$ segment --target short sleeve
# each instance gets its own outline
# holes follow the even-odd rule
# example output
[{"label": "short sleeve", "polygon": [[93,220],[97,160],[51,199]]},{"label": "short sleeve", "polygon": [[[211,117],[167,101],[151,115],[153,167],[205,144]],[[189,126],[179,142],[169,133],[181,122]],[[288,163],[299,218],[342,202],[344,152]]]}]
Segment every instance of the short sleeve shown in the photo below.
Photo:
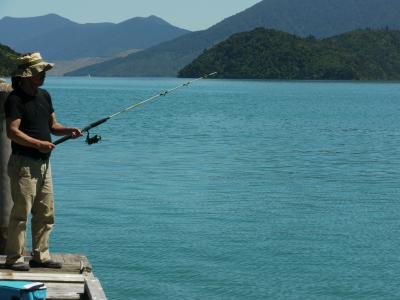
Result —
[{"label": "short sleeve", "polygon": [[7,98],[6,103],[5,101],[4,107],[6,118],[19,119],[21,119],[23,115],[23,105],[21,105],[21,102],[19,97],[13,93],[11,93]]},{"label": "short sleeve", "polygon": [[51,114],[55,111],[54,110],[51,97],[49,93],[45,90],[43,90],[43,93],[45,97],[48,102],[50,111],[50,115]]}]

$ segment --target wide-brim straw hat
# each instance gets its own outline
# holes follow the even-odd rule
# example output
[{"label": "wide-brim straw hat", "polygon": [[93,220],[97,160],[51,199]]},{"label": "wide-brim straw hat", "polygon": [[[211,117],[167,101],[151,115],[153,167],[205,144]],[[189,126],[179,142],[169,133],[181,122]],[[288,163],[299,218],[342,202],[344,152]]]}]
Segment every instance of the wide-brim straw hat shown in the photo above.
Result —
[{"label": "wide-brim straw hat", "polygon": [[12,77],[30,77],[34,76],[39,73],[44,71],[48,71],[54,67],[54,63],[44,62],[39,52],[34,52],[36,53],[31,53],[25,54],[20,57],[16,58],[17,69],[12,73]]}]

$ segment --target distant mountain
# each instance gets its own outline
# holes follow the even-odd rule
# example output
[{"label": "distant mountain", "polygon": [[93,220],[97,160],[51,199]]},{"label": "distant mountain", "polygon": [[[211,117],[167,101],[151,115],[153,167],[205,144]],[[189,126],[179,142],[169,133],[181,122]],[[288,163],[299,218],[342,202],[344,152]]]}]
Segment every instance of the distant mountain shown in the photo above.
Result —
[{"label": "distant mountain", "polygon": [[15,59],[20,55],[7,46],[3,45],[0,44],[0,77],[5,76],[3,77],[9,76],[14,69],[15,67]]},{"label": "distant mountain", "polygon": [[109,23],[78,24],[67,19],[54,14],[44,16],[27,18],[17,18],[5,17],[0,20],[0,43],[5,44],[15,49],[20,52],[40,51],[45,58],[49,60],[68,60],[80,58],[95,57],[114,57],[127,50],[140,49],[144,49],[188,33],[189,31],[173,26],[165,21],[155,16],[151,16],[146,18],[139,17],[133,18],[117,24]]},{"label": "distant mountain", "polygon": [[322,39],[317,39],[313,37],[303,38],[279,31],[270,29],[259,28],[249,32],[236,34],[223,42],[206,51],[190,64],[178,73],[180,77],[198,77],[217,70],[217,78],[254,79],[290,79],[369,80],[400,80],[400,30],[357,30],[330,38]]},{"label": "distant mountain", "polygon": [[209,48],[236,33],[251,30],[258,27],[272,28],[305,37],[311,35],[318,37],[327,37],[356,29],[371,28],[377,29],[387,27],[394,29],[400,29],[400,1],[395,0],[269,0],[264,0],[240,13],[226,19],[206,30],[191,33],[166,42],[122,59],[117,59],[72,72],[71,75],[84,75],[88,73],[99,76],[175,76],[179,70],[199,55],[205,49]]}]

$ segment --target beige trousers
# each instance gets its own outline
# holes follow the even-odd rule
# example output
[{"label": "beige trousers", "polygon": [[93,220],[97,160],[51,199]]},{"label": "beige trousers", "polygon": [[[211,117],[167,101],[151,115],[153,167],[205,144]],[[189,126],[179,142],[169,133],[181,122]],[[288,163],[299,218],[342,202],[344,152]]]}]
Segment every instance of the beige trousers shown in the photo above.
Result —
[{"label": "beige trousers", "polygon": [[49,235],[54,223],[54,203],[52,184],[51,167],[48,160],[37,160],[18,155],[11,155],[8,165],[8,174],[10,178],[13,204],[8,229],[8,237],[6,249],[6,264],[11,264],[20,262],[24,262],[24,250],[26,239],[26,226],[30,212],[32,215],[31,223],[32,237],[32,245],[33,259],[38,262],[44,262],[50,259],[49,250]]}]

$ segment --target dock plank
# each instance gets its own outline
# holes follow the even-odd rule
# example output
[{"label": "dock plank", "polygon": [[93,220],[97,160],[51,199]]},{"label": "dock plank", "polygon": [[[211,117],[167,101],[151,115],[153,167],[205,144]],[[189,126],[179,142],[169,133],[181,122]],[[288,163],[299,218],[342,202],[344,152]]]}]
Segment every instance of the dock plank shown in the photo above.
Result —
[{"label": "dock plank", "polygon": [[[105,300],[107,299],[99,280],[92,274],[92,267],[86,256],[79,254],[70,254],[56,253],[51,255],[53,260],[63,263],[63,269],[57,269],[33,268],[26,272],[20,272],[9,270],[4,267],[5,257],[0,255],[0,280],[19,280],[45,283],[47,287],[47,300],[76,300],[80,299],[97,300]],[[25,262],[29,262],[31,256],[25,256]]]},{"label": "dock plank", "polygon": [[60,283],[45,283],[47,288],[47,295],[46,299],[49,300],[64,300],[81,299],[81,295],[84,294],[84,285],[80,284],[74,284],[68,283],[70,284]]},{"label": "dock plank", "polygon": [[88,296],[89,300],[106,300],[106,297],[103,289],[98,279],[94,277],[87,277],[85,280],[85,291]]},{"label": "dock plank", "polygon": [[[92,272],[92,267],[85,255],[75,254],[67,254],[55,253],[51,254],[51,258],[56,261],[62,263],[63,266],[61,270],[62,272],[81,273],[85,272],[89,273]],[[6,258],[4,255],[0,255],[0,268],[3,267],[4,269],[5,259]],[[32,258],[31,256],[25,256],[24,259],[27,264]],[[46,269],[46,272],[54,272],[58,274],[59,270]],[[31,270],[31,272],[37,272],[36,268]]]},{"label": "dock plank", "polygon": [[55,282],[78,283],[84,283],[84,276],[80,274],[60,273],[50,273],[28,272],[16,272],[0,270],[0,280],[18,280],[51,282]]}]

